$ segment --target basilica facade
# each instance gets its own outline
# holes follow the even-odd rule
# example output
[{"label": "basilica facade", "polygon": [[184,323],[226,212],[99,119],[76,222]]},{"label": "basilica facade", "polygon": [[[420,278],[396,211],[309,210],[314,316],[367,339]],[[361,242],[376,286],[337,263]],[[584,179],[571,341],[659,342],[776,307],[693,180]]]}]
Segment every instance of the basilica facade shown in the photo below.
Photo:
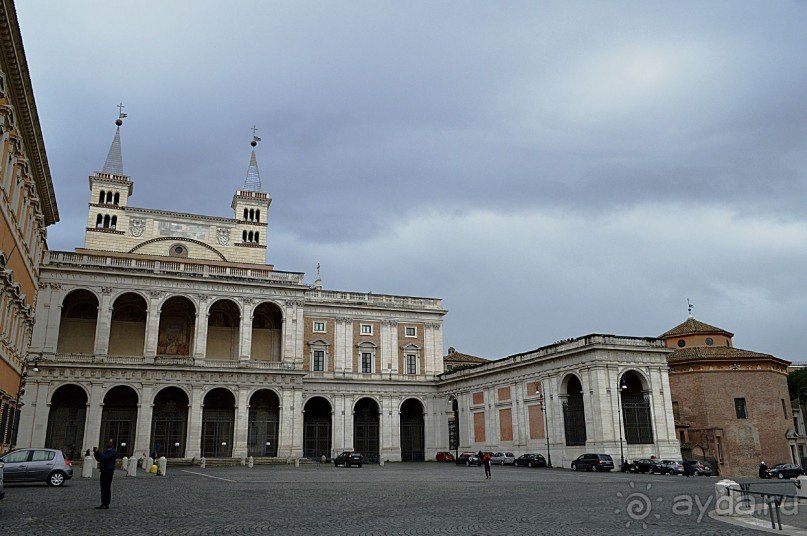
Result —
[{"label": "basilica facade", "polygon": [[441,299],[326,290],[317,269],[316,280],[307,284],[304,273],[281,271],[266,263],[270,197],[261,184],[254,143],[245,181],[232,198],[232,217],[201,216],[132,206],[133,182],[122,170],[120,120],[103,170],[90,176],[90,194],[84,246],[72,252],[45,251],[28,362],[29,374],[17,443],[79,452],[115,437],[121,457],[155,452],[172,459],[331,457],[344,450],[361,450],[370,462],[427,460],[444,450],[499,450],[542,453],[556,465],[566,465],[582,452],[607,452],[616,459],[649,456],[680,458],[673,420],[666,357],[670,352],[660,339],[590,334],[498,360],[444,370],[443,318],[446,313]]}]

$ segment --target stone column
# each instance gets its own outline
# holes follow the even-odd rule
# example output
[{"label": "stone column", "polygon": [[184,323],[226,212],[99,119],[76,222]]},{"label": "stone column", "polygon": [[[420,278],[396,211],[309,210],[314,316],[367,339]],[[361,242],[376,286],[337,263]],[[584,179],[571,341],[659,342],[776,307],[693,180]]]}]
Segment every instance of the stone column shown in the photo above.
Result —
[{"label": "stone column", "polygon": [[422,369],[422,373],[428,375],[433,375],[435,372],[435,368],[434,361],[435,363],[434,330],[434,324],[430,322],[424,323],[424,346],[422,360],[423,360]]},{"label": "stone column", "polygon": [[443,349],[443,339],[442,322],[435,322],[433,332],[433,351],[434,358],[433,375],[441,374],[444,372]]},{"label": "stone column", "polygon": [[238,355],[240,361],[249,361],[251,357],[252,329],[253,313],[253,298],[246,298],[242,300],[243,302],[243,308],[239,330],[239,350]]},{"label": "stone column", "polygon": [[100,440],[100,433],[103,404],[103,383],[99,381],[90,383],[90,393],[85,420],[85,427],[83,445],[85,449],[104,445],[99,445]]},{"label": "stone column", "polygon": [[43,352],[48,353],[56,353],[58,349],[58,343],[61,317],[62,307],[61,302],[64,297],[64,293],[61,289],[61,284],[57,283],[49,283],[52,290],[50,295],[51,303],[45,329],[45,338]]},{"label": "stone column", "polygon": [[154,386],[150,384],[144,384],[140,394],[140,402],[138,408],[136,431],[134,445],[132,452],[133,457],[138,458],[141,453],[147,456],[151,453],[150,446],[150,438],[152,425],[154,390]]},{"label": "stone column", "polygon": [[239,388],[237,393],[234,438],[234,442],[232,454],[233,458],[239,458],[247,456],[248,446],[248,431],[249,401],[248,397],[249,393],[246,388]]},{"label": "stone column", "polygon": [[206,347],[208,334],[209,308],[210,303],[209,296],[201,296],[195,320],[194,332],[193,349],[192,354],[198,364],[203,363],[206,356]]},{"label": "stone column", "polygon": [[390,367],[389,371],[393,374],[397,374],[401,372],[399,369],[399,356],[400,352],[399,347],[397,321],[390,321],[390,332],[389,343],[390,349],[389,351]]},{"label": "stone column", "polygon": [[[44,329],[34,329],[31,339],[31,351],[46,351],[46,339],[49,327],[51,311],[58,311],[58,307],[51,303],[52,297],[52,291],[48,283],[40,282],[37,295],[36,308],[36,318],[38,322],[41,322]],[[8,295],[5,295],[0,298],[0,306],[4,312],[11,310],[7,303]],[[0,313],[1,318],[3,313]]]},{"label": "stone column", "polygon": [[160,311],[160,300],[162,293],[159,291],[152,291],[149,298],[146,325],[144,351],[145,362],[149,364],[154,363],[154,358],[156,355],[159,337]]},{"label": "stone column", "polygon": [[108,353],[110,330],[111,332],[112,303],[111,294],[113,289],[110,287],[102,287],[101,301],[98,308],[95,337],[94,352],[95,356],[106,356]]},{"label": "stone column", "polygon": [[[523,448],[529,438],[528,406],[525,402],[526,392],[526,384],[522,381],[514,383],[513,390],[513,411],[515,419],[513,434],[513,446],[516,448]],[[542,425],[545,423],[542,421]]]},{"label": "stone column", "polygon": [[192,388],[188,419],[185,458],[201,458],[201,441],[203,408],[203,401],[206,390],[205,386],[194,385]]},{"label": "stone column", "polygon": [[20,416],[17,437],[17,446],[22,447],[43,446],[45,442],[50,406],[48,400],[50,386],[48,382],[33,382],[33,386],[30,380],[27,392],[23,400],[27,407],[23,406]]},{"label": "stone column", "polygon": [[302,383],[300,379],[300,386],[290,391],[291,396],[289,410],[292,418],[291,457],[302,457],[303,453],[302,445],[304,424],[303,417],[303,398]]}]

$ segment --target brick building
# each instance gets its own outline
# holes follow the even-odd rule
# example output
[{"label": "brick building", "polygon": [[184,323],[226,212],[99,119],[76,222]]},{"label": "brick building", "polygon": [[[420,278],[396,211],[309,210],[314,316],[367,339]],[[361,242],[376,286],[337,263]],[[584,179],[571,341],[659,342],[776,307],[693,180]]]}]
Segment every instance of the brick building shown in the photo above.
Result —
[{"label": "brick building", "polygon": [[793,421],[787,383],[787,362],[771,355],[735,348],[732,341],[733,333],[698,321],[690,315],[686,321],[660,336],[673,351],[668,357],[670,387],[675,426],[684,458],[710,459],[721,475],[747,476],[756,474],[760,460],[769,464],[793,462],[793,456],[788,445],[788,434],[792,435]]}]

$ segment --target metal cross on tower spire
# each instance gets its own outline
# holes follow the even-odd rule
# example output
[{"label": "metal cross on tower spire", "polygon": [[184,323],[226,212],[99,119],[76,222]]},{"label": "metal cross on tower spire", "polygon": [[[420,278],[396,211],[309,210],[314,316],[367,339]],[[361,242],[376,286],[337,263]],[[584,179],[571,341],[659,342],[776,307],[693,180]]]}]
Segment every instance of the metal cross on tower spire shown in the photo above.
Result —
[{"label": "metal cross on tower spire", "polygon": [[257,130],[256,126],[252,126],[253,138],[250,144],[252,148],[251,156],[246,179],[244,185],[244,190],[253,191],[262,191],[262,187],[259,173],[255,151],[256,143],[262,140],[256,135]]},{"label": "metal cross on tower spire", "polygon": [[102,171],[104,173],[122,176],[124,175],[123,171],[120,135],[120,127],[123,123],[122,119],[128,116],[122,112],[124,106],[121,102],[117,107],[119,108],[119,117],[115,120],[116,127],[116,131],[103,168]]}]

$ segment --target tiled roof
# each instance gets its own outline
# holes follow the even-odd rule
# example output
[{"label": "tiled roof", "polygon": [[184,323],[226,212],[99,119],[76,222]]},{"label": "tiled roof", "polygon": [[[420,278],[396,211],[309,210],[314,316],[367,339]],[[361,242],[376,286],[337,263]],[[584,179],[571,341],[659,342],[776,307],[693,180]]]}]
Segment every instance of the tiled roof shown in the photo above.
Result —
[{"label": "tiled roof", "polygon": [[677,349],[667,356],[668,363],[695,360],[738,360],[761,359],[778,359],[771,355],[730,347],[721,346],[703,347],[702,346]]},{"label": "tiled roof", "polygon": [[490,360],[454,351],[443,357],[445,361],[454,363],[465,364],[473,364],[486,363]]},{"label": "tiled roof", "polygon": [[686,321],[659,336],[662,339],[676,336],[689,335],[699,333],[718,333],[723,334],[729,337],[733,337],[734,334],[720,328],[709,325],[699,321],[691,317],[689,317]]}]

